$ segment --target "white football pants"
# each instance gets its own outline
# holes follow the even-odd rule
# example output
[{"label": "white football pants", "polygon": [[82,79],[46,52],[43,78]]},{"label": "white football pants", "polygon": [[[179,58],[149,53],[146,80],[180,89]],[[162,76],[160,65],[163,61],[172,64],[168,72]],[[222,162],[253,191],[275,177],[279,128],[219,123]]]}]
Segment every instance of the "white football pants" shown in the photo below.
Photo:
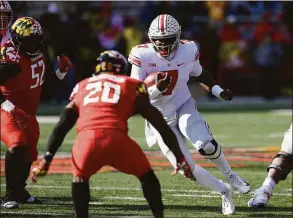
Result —
[{"label": "white football pants", "polygon": [[290,128],[285,132],[283,140],[281,147],[281,151],[283,151],[292,155],[293,155],[292,150],[292,124],[291,122]]},{"label": "white football pants", "polygon": [[[164,117],[166,121],[176,135],[179,144],[182,152],[190,166],[195,166],[191,156],[186,139],[190,140],[194,147],[199,150],[205,142],[213,140],[213,137],[206,122],[200,114],[196,107],[195,100],[191,98],[185,102],[177,111],[170,115]],[[148,145],[151,146],[156,143],[158,144],[163,154],[167,157],[175,169],[176,166],[176,159],[174,155],[168,153],[172,153],[166,145],[158,132],[150,123],[146,122],[146,127],[145,132]]]}]

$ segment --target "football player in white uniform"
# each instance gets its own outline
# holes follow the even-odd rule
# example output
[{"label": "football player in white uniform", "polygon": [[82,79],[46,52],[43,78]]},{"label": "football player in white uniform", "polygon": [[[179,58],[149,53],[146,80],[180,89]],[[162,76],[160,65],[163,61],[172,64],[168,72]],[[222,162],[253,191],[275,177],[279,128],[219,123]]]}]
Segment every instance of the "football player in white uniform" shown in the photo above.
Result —
[{"label": "football player in white uniform", "polygon": [[[189,151],[186,139],[190,140],[199,153],[216,165],[226,178],[230,184],[238,189],[242,193],[247,193],[250,189],[250,185],[236,174],[233,173],[222,152],[221,147],[213,137],[207,123],[203,118],[197,109],[197,105],[191,95],[187,85],[190,76],[195,77],[200,84],[207,90],[212,92],[216,97],[226,100],[232,100],[232,92],[229,90],[224,90],[216,84],[208,72],[201,67],[199,60],[199,52],[196,45],[193,41],[180,40],[181,28],[176,19],[171,16],[166,14],[162,14],[155,18],[151,23],[148,34],[151,43],[139,45],[133,48],[129,56],[128,61],[132,64],[131,71],[131,77],[139,80],[144,81],[146,77],[154,72],[166,72],[165,77],[157,78],[156,83],[148,89],[152,104],[159,109],[177,137],[183,152],[190,165],[194,167],[194,176],[199,183],[215,190],[219,185],[218,180],[213,177],[205,170],[194,164]],[[148,123],[146,125],[146,137],[149,147],[157,142],[163,153],[175,168],[176,161],[174,156],[167,147],[156,130]]]},{"label": "football player in white uniform", "polygon": [[273,159],[271,163],[268,167],[268,174],[263,183],[262,186],[254,191],[254,195],[248,202],[248,206],[256,208],[262,208],[267,206],[270,198],[272,195],[273,190],[276,184],[280,181],[286,179],[288,174],[293,170],[293,164],[292,141],[292,122],[290,128],[285,132],[283,140],[280,151],[276,155]]},{"label": "football player in white uniform", "polygon": [[0,44],[1,46],[5,44],[8,40],[10,37],[9,26],[12,22],[13,19],[12,10],[8,1],[4,0],[0,0]]}]

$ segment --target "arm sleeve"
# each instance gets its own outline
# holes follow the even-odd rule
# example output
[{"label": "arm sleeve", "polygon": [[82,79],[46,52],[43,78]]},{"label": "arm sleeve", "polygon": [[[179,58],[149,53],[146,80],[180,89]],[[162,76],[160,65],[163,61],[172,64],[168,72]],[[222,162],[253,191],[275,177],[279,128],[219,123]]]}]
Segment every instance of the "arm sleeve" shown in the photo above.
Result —
[{"label": "arm sleeve", "polygon": [[46,151],[49,152],[53,157],[63,142],[65,137],[75,124],[78,118],[78,113],[72,108],[65,108],[63,112],[61,114],[59,122],[56,124],[49,138],[47,145]]}]

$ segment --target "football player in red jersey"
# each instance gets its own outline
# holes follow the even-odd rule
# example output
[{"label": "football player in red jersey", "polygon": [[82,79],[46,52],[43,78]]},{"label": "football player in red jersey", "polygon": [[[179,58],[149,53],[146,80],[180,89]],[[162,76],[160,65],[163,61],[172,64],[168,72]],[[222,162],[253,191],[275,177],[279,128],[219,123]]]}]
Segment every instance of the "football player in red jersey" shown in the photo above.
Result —
[{"label": "football player in red jersey", "polygon": [[116,51],[107,51],[102,53],[98,59],[99,62],[94,76],[84,80],[77,84],[72,93],[70,102],[62,113],[59,121],[52,132],[47,145],[47,151],[39,166],[33,170],[32,180],[35,181],[39,177],[46,175],[53,157],[63,141],[65,136],[77,121],[77,132],[76,141],[72,153],[73,175],[72,192],[73,200],[77,217],[82,218],[88,217],[88,203],[90,198],[89,187],[89,178],[98,171],[105,165],[109,165],[124,173],[130,174],[136,176],[141,182],[143,193],[148,202],[155,218],[163,218],[163,206],[161,195],[160,184],[151,167],[145,155],[137,144],[128,135],[127,119],[136,113],[140,114],[155,126],[162,136],[165,142],[175,154],[177,161],[177,171],[182,169],[186,176],[191,176],[189,166],[180,150],[176,137],[163,118],[160,112],[150,104],[146,87],[142,82],[123,75],[126,63],[126,58]]},{"label": "football player in red jersey", "polygon": [[[42,86],[47,73],[47,65],[42,51],[41,51],[43,39],[43,30],[39,23],[31,17],[21,17],[14,22],[10,29],[11,39],[4,44],[0,51],[0,80],[1,128],[1,139],[8,148],[5,158],[6,190],[5,196],[2,200],[1,206],[5,208],[17,208],[19,203],[31,203],[36,202],[36,198],[31,196],[25,188],[27,179],[29,175],[32,162],[38,158],[37,145],[39,137],[39,126],[35,116],[38,108]],[[56,78],[63,79],[71,65],[71,63],[67,56],[61,55],[58,59],[58,68],[55,72]]]},{"label": "football player in red jersey", "polygon": [[8,32],[9,27],[12,22],[13,18],[13,15],[12,10],[8,1],[4,0],[0,0],[0,45],[2,46],[7,41],[10,36],[9,31]]}]

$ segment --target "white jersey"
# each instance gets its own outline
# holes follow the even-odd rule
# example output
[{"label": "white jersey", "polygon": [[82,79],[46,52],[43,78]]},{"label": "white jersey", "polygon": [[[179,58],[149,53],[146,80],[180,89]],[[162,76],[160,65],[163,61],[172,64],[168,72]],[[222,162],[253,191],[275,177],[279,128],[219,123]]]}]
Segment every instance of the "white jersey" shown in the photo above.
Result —
[{"label": "white jersey", "polygon": [[143,81],[150,74],[154,72],[167,72],[171,79],[171,85],[165,90],[158,97],[151,99],[151,103],[165,116],[172,114],[186,102],[191,96],[190,92],[187,85],[190,76],[198,76],[202,73],[202,68],[199,62],[199,51],[193,41],[189,41],[181,40],[177,51],[173,59],[170,61],[158,55],[153,48],[151,43],[140,45],[133,47],[130,54],[129,53],[128,61],[132,64],[131,77]]}]

